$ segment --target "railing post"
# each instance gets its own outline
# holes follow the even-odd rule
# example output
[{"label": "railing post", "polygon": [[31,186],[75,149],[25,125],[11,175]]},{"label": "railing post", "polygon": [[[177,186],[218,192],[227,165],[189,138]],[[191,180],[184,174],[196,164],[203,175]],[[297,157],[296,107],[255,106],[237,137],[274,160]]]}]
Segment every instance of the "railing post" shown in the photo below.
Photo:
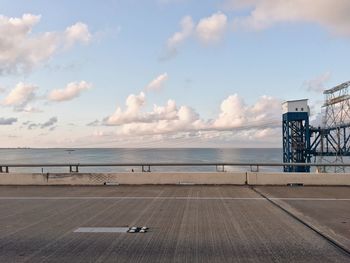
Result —
[{"label": "railing post", "polygon": [[[318,167],[327,166],[327,164],[311,163],[300,164],[296,163],[252,163],[247,162],[243,163],[173,163],[133,163],[120,163],[92,164],[82,164],[82,167],[88,167],[111,166],[115,167],[124,166],[141,167],[143,172],[151,172],[151,166],[160,166],[165,167],[180,166],[203,167],[201,166],[209,167],[208,170],[215,166],[217,172],[225,172],[225,166],[242,167],[245,171],[249,172],[260,172],[260,167],[281,167],[290,165],[291,166],[303,166]],[[63,164],[35,164],[37,165],[29,164],[0,164],[0,173],[9,173],[9,167],[37,167],[42,169],[41,172],[44,173],[44,167],[59,167],[63,169],[68,166],[69,170],[69,173],[79,173],[79,169],[80,163],[67,163]],[[343,167],[350,167],[350,163],[343,164],[336,164]],[[329,164],[331,166],[337,166],[334,164]]]},{"label": "railing post", "polygon": [[256,169],[254,171],[253,166],[255,165],[250,165],[250,171],[253,172],[259,172],[259,165],[256,165]]},{"label": "railing post", "polygon": [[216,171],[219,172],[225,172],[225,167],[224,169],[225,166],[224,165],[220,166],[223,168],[219,169],[219,165],[216,165]]},{"label": "railing post", "polygon": [[[69,169],[70,173],[78,173],[79,171],[79,167],[78,169],[79,165],[69,165]],[[72,168],[75,167],[75,169]]]},{"label": "railing post", "polygon": [[9,173],[9,167],[7,166],[0,166],[0,173]]},{"label": "railing post", "polygon": [[151,172],[150,165],[146,165],[146,167],[148,167],[147,171],[145,168],[145,165],[142,165],[142,172]]}]

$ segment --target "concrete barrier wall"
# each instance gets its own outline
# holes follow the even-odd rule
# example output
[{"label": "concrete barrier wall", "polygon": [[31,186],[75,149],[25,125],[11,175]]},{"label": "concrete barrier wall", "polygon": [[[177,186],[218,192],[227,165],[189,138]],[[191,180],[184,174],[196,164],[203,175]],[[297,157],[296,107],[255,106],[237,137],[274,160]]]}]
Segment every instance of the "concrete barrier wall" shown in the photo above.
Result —
[{"label": "concrete barrier wall", "polygon": [[296,183],[300,184],[309,185],[335,185],[350,186],[350,174],[346,173],[277,173],[247,172],[247,183],[250,185],[284,185]]},{"label": "concrete barrier wall", "polygon": [[93,185],[116,184],[178,184],[221,184],[244,185],[246,182],[246,172],[236,172],[232,173],[224,172],[222,173],[115,173],[111,174],[101,173],[50,174],[0,174],[0,185]]},{"label": "concrete barrier wall", "polygon": [[87,185],[124,184],[136,185],[149,184],[215,184],[242,185],[246,184],[251,185],[284,185],[296,183],[307,185],[346,185],[350,186],[350,174],[338,173],[339,174],[303,173],[280,173],[244,172],[220,172],[216,173],[115,173],[111,174],[107,173],[78,173],[56,174],[34,174],[0,173],[0,185]]},{"label": "concrete barrier wall", "polygon": [[4,173],[0,173],[0,185],[47,185],[48,180],[47,179],[46,175],[42,174],[20,174]]}]

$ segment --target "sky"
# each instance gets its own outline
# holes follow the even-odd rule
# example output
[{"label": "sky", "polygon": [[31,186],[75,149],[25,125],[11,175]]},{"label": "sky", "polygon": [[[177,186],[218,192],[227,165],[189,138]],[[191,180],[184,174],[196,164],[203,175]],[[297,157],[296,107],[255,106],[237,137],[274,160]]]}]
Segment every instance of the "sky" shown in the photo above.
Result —
[{"label": "sky", "polygon": [[349,80],[350,34],[350,0],[158,0],[53,1],[37,0],[30,1],[0,0],[0,148],[15,147],[247,147],[281,147],[281,102],[288,100],[309,98],[311,120],[319,119],[323,98],[322,91]]}]

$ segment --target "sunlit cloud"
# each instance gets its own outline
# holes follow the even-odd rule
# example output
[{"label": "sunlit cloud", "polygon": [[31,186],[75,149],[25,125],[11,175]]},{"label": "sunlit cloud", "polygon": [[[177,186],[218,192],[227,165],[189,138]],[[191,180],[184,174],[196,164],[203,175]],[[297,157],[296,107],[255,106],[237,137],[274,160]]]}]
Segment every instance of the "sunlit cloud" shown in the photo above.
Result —
[{"label": "sunlit cloud", "polygon": [[193,20],[191,16],[184,16],[180,22],[181,30],[175,33],[168,38],[166,45],[166,53],[164,58],[170,58],[176,55],[180,46],[188,39],[195,35],[198,41],[204,44],[211,44],[220,42],[223,38],[225,34],[227,28],[228,20],[227,16],[221,12],[216,12],[210,16],[200,19],[197,25]]},{"label": "sunlit cloud", "polygon": [[235,130],[240,132],[246,130],[258,129],[259,130],[280,128],[281,101],[275,98],[267,96],[262,96],[252,105],[247,105],[243,98],[235,94],[229,96],[221,102],[220,112],[214,120],[205,120],[191,107],[184,105],[178,107],[174,100],[168,100],[165,106],[160,106],[154,105],[152,111],[145,111],[146,101],[146,95],[142,92],[138,95],[130,94],[126,100],[125,108],[118,107],[116,111],[111,115],[104,119],[104,124],[112,126],[116,126],[116,134],[125,136],[132,135],[148,135],[165,134],[202,131],[203,132],[216,131],[218,132]]},{"label": "sunlit cloud", "polygon": [[167,73],[162,73],[164,74],[161,74],[154,79],[147,85],[145,89],[148,91],[158,91],[164,88],[165,84],[168,79],[169,78]]},{"label": "sunlit cloud", "polygon": [[168,56],[175,55],[177,54],[179,48],[185,40],[191,36],[193,32],[195,26],[192,17],[188,16],[184,16],[180,22],[181,30],[177,32],[174,33],[167,41],[166,47]]},{"label": "sunlit cloud", "polygon": [[91,88],[92,84],[85,81],[82,81],[78,82],[74,82],[68,83],[66,87],[62,89],[58,89],[52,90],[48,96],[48,100],[56,102],[68,101],[78,97],[80,96],[82,92],[87,90]]},{"label": "sunlit cloud", "polygon": [[0,75],[19,73],[25,73],[30,71],[39,65],[47,61],[60,49],[66,49],[77,43],[87,43],[91,40],[91,35],[86,24],[79,22],[70,26],[63,32],[49,32],[33,33],[34,28],[41,20],[41,15],[25,14],[21,17],[7,17],[0,14]]},{"label": "sunlit cloud", "polygon": [[243,27],[255,30],[261,30],[266,29],[279,23],[289,23],[304,22],[316,24],[325,28],[334,35],[346,36],[350,36],[350,21],[348,11],[350,8],[350,2],[346,0],[321,0],[317,1],[303,0],[236,0],[225,0],[225,6],[235,9],[248,9],[251,13],[247,16],[243,16],[235,19],[234,26],[237,28]]},{"label": "sunlit cloud", "polygon": [[203,43],[207,44],[212,43],[216,43],[222,40],[224,36],[227,26],[227,20],[228,20],[226,15],[220,12],[217,12],[209,17],[203,18],[199,21],[196,27],[196,34],[199,40]]},{"label": "sunlit cloud", "polygon": [[29,109],[30,106],[28,104],[35,99],[36,99],[36,92],[38,88],[36,85],[23,83],[24,82],[19,82],[8,94],[5,98],[1,103],[1,104],[5,106],[9,106],[13,107],[15,111],[24,111],[25,109]]}]

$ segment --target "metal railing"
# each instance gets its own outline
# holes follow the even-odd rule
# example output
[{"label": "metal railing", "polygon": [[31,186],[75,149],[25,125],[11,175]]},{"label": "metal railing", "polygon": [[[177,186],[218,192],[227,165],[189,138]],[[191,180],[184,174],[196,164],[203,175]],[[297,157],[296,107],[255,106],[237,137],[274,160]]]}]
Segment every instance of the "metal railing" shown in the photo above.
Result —
[{"label": "metal railing", "polygon": [[348,164],[343,163],[341,164],[337,164],[333,163],[329,164],[321,163],[255,163],[233,162],[224,162],[220,163],[212,162],[205,163],[207,162],[177,163],[158,163],[149,162],[145,163],[50,163],[42,164],[38,163],[34,164],[0,164],[0,173],[9,173],[10,168],[48,168],[46,167],[60,168],[64,167],[69,168],[69,173],[79,173],[79,168],[84,167],[140,167],[142,172],[151,172],[151,167],[203,167],[205,166],[210,167],[215,167],[217,172],[225,172],[225,166],[244,167],[249,167],[251,172],[259,172],[260,167],[273,167],[296,166],[319,167],[326,167],[324,166],[333,167],[339,166],[344,167],[350,167],[350,163]]}]

